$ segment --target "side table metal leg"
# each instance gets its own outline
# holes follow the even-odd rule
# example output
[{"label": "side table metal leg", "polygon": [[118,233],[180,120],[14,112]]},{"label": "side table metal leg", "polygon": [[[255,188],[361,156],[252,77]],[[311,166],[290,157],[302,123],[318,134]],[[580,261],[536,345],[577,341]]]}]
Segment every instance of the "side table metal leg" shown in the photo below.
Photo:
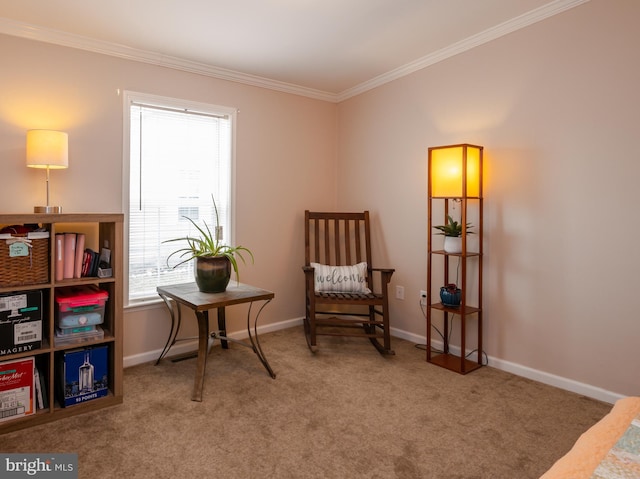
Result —
[{"label": "side table metal leg", "polygon": [[221,347],[224,349],[228,349],[228,342],[225,338],[226,338],[226,322],[225,307],[217,307],[217,318],[219,334],[223,338],[220,338],[221,342]]},{"label": "side table metal leg", "polygon": [[275,379],[276,375],[269,364],[260,346],[257,331],[257,324],[260,314],[264,308],[271,300],[266,300],[262,305],[255,316],[253,327],[254,335],[252,335],[251,326],[251,310],[254,302],[250,303],[247,315],[247,329],[249,338],[254,352],[258,357],[272,378]]},{"label": "side table metal leg", "polygon": [[155,364],[156,366],[163,359],[170,349],[175,343],[181,324],[181,312],[180,305],[164,295],[160,294],[160,296],[165,303],[169,311],[171,320],[171,329],[166,343],[162,351]]},{"label": "side table metal leg", "polygon": [[194,401],[202,401],[203,387],[206,367],[209,337],[209,324],[208,311],[196,312],[198,324],[198,330],[199,344],[195,377],[194,386],[191,399]]}]

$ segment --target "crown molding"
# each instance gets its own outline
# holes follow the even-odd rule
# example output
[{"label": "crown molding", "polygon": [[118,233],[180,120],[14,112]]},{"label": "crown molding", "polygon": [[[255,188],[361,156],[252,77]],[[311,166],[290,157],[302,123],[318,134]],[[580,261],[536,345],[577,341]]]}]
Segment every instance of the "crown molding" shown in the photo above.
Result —
[{"label": "crown molding", "polygon": [[432,53],[426,56],[364,82],[352,88],[345,90],[337,95],[337,102],[343,101],[390,82],[403,77],[481,45],[565,11],[585,3],[590,0],[557,0],[519,16]]},{"label": "crown molding", "polygon": [[0,17],[0,33],[87,51],[169,68],[249,85],[298,95],[330,102],[336,102],[337,94],[322,91],[223,68],[148,51],[129,47],[52,29],[48,29]]},{"label": "crown molding", "polygon": [[94,39],[53,29],[48,29],[0,17],[0,33],[78,49],[212,77],[329,102],[338,103],[437,63],[545,19],[585,3],[590,0],[555,0],[550,3],[446,47],[426,56],[364,82],[337,94],[270,79],[210,65]]}]

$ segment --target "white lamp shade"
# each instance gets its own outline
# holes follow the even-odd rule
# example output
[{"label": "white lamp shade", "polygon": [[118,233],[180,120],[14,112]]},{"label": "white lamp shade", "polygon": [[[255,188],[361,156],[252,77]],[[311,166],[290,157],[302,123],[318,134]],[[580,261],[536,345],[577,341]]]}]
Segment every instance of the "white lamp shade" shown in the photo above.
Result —
[{"label": "white lamp shade", "polygon": [[28,167],[39,168],[63,169],[68,167],[68,134],[64,132],[48,130],[27,130],[26,153],[26,163]]}]

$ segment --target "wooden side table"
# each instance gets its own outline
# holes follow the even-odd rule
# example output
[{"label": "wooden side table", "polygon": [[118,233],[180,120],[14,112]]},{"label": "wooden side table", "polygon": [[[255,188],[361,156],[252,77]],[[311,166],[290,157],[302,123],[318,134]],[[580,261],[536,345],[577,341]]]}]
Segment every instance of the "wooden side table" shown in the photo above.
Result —
[{"label": "wooden side table", "polygon": [[[156,363],[156,366],[175,343],[181,323],[181,305],[195,311],[198,323],[198,346],[196,372],[191,400],[196,401],[202,401],[202,396],[208,349],[208,340],[210,336],[221,340],[222,347],[227,350],[229,341],[248,347],[255,353],[271,377],[275,379],[275,375],[262,350],[258,339],[257,328],[257,321],[263,309],[274,297],[273,292],[240,283],[231,282],[224,293],[206,293],[199,291],[195,283],[180,284],[157,287],[157,291],[169,309],[171,317],[171,330],[165,346]],[[249,309],[247,315],[247,330],[250,342],[233,339],[226,336],[225,307],[249,302]],[[208,313],[210,309],[217,309],[218,332],[209,333],[209,317]],[[263,302],[251,320],[253,302]]]}]

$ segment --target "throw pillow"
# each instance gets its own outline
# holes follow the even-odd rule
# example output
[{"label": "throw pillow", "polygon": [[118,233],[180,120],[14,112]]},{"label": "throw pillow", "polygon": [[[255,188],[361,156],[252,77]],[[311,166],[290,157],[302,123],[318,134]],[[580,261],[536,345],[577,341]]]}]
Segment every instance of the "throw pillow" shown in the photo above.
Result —
[{"label": "throw pillow", "polygon": [[367,286],[367,263],[363,262],[350,266],[340,266],[324,265],[317,263],[309,264],[314,268],[315,292],[340,292],[363,293],[367,294],[372,292]]}]

